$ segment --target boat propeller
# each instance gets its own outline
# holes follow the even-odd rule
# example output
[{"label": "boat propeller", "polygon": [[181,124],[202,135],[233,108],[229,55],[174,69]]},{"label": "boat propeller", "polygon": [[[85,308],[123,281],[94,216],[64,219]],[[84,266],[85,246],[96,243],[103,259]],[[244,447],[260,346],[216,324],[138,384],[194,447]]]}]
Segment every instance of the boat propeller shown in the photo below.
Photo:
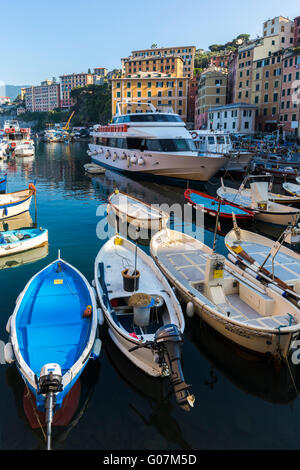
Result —
[{"label": "boat propeller", "polygon": [[62,390],[62,375],[60,366],[57,364],[47,364],[42,367],[38,383],[38,393],[45,396],[45,408],[46,414],[45,418],[47,429],[47,450],[51,450],[51,430],[52,426],[53,414],[55,408],[56,402],[56,394]]},{"label": "boat propeller", "polygon": [[169,375],[170,377],[171,384],[173,388],[177,402],[185,411],[190,411],[190,408],[194,406],[195,397],[189,393],[190,385],[186,384],[183,374],[181,363],[181,346],[183,342],[183,337],[176,325],[171,324],[160,327],[156,332],[154,341],[146,341],[130,349],[129,352],[133,351],[140,348],[148,348],[153,350],[156,354],[156,361],[162,369],[162,375]]}]

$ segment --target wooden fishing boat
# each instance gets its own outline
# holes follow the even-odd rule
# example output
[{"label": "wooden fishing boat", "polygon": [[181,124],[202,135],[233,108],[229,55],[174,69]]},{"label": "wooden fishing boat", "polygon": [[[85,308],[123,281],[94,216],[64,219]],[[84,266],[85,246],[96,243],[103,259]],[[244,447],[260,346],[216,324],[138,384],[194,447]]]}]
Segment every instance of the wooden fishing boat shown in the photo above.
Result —
[{"label": "wooden fishing boat", "polygon": [[96,291],[109,328],[109,334],[116,345],[128,359],[147,374],[154,377],[165,377],[169,375],[178,404],[188,411],[194,400],[189,391],[189,386],[185,383],[181,366],[181,346],[185,324],[184,319],[180,305],[167,281],[150,257],[133,243],[119,235],[114,235],[100,250],[95,261],[95,271],[94,275]]},{"label": "wooden fishing boat", "polygon": [[0,232],[0,257],[18,253],[42,246],[48,243],[48,230],[40,228],[38,229],[25,229],[2,232]]},{"label": "wooden fishing boat", "polygon": [[297,197],[299,202],[300,200],[300,184],[296,184],[285,182],[287,183],[283,183],[282,186],[285,190],[285,191],[293,196]]},{"label": "wooden fishing boat", "polygon": [[278,293],[268,287],[263,285],[247,274],[238,272],[235,265],[227,260],[222,256],[214,253],[210,248],[199,241],[183,233],[166,229],[159,232],[152,237],[150,247],[151,254],[159,267],[175,288],[182,300],[187,301],[187,315],[192,316],[195,312],[214,329],[228,339],[242,347],[256,353],[283,357],[287,357],[290,350],[291,340],[300,335],[300,312],[298,308]]},{"label": "wooden fishing boat", "polygon": [[122,222],[126,222],[138,229],[145,229],[153,231],[161,230],[167,223],[169,215],[153,205],[146,203],[139,199],[116,189],[108,198],[109,205],[115,214]]},{"label": "wooden fishing boat", "polygon": [[250,275],[263,281],[282,295],[291,297],[298,303],[300,299],[300,281],[299,277],[300,269],[300,254],[282,244],[291,233],[294,228],[288,227],[277,242],[254,232],[243,230],[234,223],[234,227],[225,237],[225,244],[230,253],[230,259],[234,262],[238,262],[239,266],[247,270]]},{"label": "wooden fishing boat", "polygon": [[243,208],[254,211],[256,219],[270,224],[287,226],[288,224],[295,225],[296,222],[300,214],[300,210],[296,208],[273,202],[269,199],[268,186],[268,182],[256,182],[250,184],[250,190],[246,193],[239,190],[224,190],[222,186],[217,191],[218,196],[227,201],[234,203]]},{"label": "wooden fishing boat", "polygon": [[0,193],[4,193],[6,192],[7,182],[7,175],[5,174],[4,176],[0,176]]},{"label": "wooden fishing boat", "polygon": [[[226,186],[222,185],[217,191],[217,195],[222,198],[222,200],[236,204],[240,206],[250,207],[252,202],[251,192],[251,188],[245,188],[242,186],[238,189]],[[275,193],[268,191],[268,200],[279,204],[294,205],[299,205],[300,201],[299,197],[280,194]]]},{"label": "wooden fishing boat", "polygon": [[[300,169],[287,166],[283,166],[271,164],[269,165],[256,164],[255,169],[259,174],[271,173],[274,177],[278,178],[293,179],[299,175],[299,170]],[[299,162],[297,162],[297,166],[299,167]]]},{"label": "wooden fishing boat", "polygon": [[216,198],[195,190],[187,189],[184,194],[185,197],[188,201],[195,209],[200,210],[209,215],[215,216],[219,213],[219,217],[227,219],[232,219],[232,213],[234,213],[237,219],[252,219],[255,213],[247,209],[244,209],[237,205],[226,201],[221,201],[219,205],[219,198]]},{"label": "wooden fishing boat", "polygon": [[0,195],[0,219],[3,219],[13,217],[17,215],[25,212],[29,210],[32,198],[32,197],[36,192],[35,185],[30,184],[28,189],[23,190],[19,191]]},{"label": "wooden fishing boat", "polygon": [[90,358],[100,354],[100,340],[96,339],[97,327],[97,308],[94,292],[82,274],[72,266],[59,257],[58,259],[32,277],[24,289],[18,297],[14,311],[7,324],[7,328],[10,338],[4,349],[6,363],[15,362],[28,388],[35,396],[37,408],[46,412],[47,434],[47,449],[51,449],[51,425],[54,412],[61,407],[63,399],[76,382]]},{"label": "wooden fishing boat", "polygon": [[99,165],[92,163],[88,164],[86,164],[85,163],[84,168],[87,173],[94,174],[104,174],[106,170],[102,167]]}]

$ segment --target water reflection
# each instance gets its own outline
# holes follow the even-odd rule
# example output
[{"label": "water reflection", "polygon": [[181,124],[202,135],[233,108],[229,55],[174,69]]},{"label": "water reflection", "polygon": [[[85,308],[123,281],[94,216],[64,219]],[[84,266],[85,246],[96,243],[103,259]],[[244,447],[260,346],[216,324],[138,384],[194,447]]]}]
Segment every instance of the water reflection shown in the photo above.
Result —
[{"label": "water reflection", "polygon": [[205,323],[200,321],[199,317],[195,316],[192,320],[188,320],[186,325],[185,338],[190,340],[211,364],[210,374],[205,378],[205,383],[212,390],[218,386],[218,374],[220,373],[226,377],[237,387],[243,391],[260,398],[268,402],[286,404],[293,402],[297,398],[300,387],[300,374],[299,367],[282,363],[280,368],[275,368],[273,363],[265,358],[247,352],[227,341],[212,329]]},{"label": "water reflection", "polygon": [[[52,441],[53,449],[57,449],[61,448],[75,426],[80,425],[80,421],[86,411],[94,392],[96,386],[99,380],[101,365],[98,360],[90,360],[78,380],[64,399],[62,408],[55,413],[52,428]],[[13,393],[19,417],[23,420],[27,428],[31,429],[36,437],[38,449],[45,449],[45,441],[44,434],[40,427],[45,427],[45,413],[38,411],[35,405],[35,399],[25,386],[24,382],[21,377],[15,366],[11,366],[6,369],[6,383]],[[22,440],[22,436],[16,436],[16,440]]]},{"label": "water reflection", "polygon": [[28,264],[33,263],[44,258],[48,256],[48,244],[26,251],[16,254],[0,257],[0,270],[22,266]]},{"label": "water reflection", "polygon": [[0,220],[0,231],[19,230],[17,229],[27,228],[31,228],[35,226],[35,225],[32,219],[30,212],[27,211],[17,216],[2,220]]},{"label": "water reflection", "polygon": [[124,355],[111,339],[107,331],[102,336],[103,343],[107,356],[123,382],[141,396],[148,404],[146,413],[134,402],[129,402],[129,407],[139,419],[142,424],[154,429],[168,442],[174,444],[182,449],[191,449],[191,447],[185,439],[179,423],[172,415],[174,397],[170,385],[168,378],[164,379],[156,378],[151,377],[138,368],[130,361]]}]

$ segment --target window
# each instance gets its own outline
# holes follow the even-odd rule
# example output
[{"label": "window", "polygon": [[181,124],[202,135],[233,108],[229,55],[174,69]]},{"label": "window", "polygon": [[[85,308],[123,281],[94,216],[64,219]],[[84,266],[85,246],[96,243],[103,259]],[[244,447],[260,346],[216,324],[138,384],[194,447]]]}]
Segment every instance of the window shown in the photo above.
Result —
[{"label": "window", "polygon": [[141,88],[141,82],[138,82],[137,85],[138,88]]},{"label": "window", "polygon": [[260,85],[258,84],[256,84],[256,91],[259,91],[260,87]]},{"label": "window", "polygon": [[278,101],[278,93],[274,93],[273,96],[273,101],[276,102]]},{"label": "window", "polygon": [[117,88],[120,88],[120,82],[117,82]]},{"label": "window", "polygon": [[178,92],[178,96],[184,96],[182,94],[182,90],[179,90]]},{"label": "window", "polygon": [[131,92],[127,92],[127,97],[131,97]]},{"label": "window", "polygon": [[137,97],[141,97],[141,92],[139,90],[137,93]]},{"label": "window", "polygon": [[247,120],[244,124],[244,128],[247,129],[249,129],[249,123]]},{"label": "window", "polygon": [[120,98],[121,94],[118,90],[117,95],[117,97]]},{"label": "window", "polygon": [[148,97],[151,97],[151,91],[148,91]]},{"label": "window", "polygon": [[127,88],[130,88],[131,86],[131,82],[127,82]]},{"label": "window", "polygon": [[268,101],[268,96],[266,93],[264,96],[264,102],[267,103]]}]

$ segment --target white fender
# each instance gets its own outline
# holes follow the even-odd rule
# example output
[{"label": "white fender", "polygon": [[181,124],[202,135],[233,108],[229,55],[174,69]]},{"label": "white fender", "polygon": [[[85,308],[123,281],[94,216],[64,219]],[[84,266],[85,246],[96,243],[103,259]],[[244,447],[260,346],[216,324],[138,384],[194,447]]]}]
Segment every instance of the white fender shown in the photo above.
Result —
[{"label": "white fender", "polygon": [[136,156],[135,155],[131,157],[130,160],[130,161],[132,164],[136,164],[137,160]]},{"label": "white fender", "polygon": [[144,165],[145,163],[144,159],[141,157],[138,159],[138,165]]},{"label": "white fender", "polygon": [[108,149],[105,154],[106,159],[110,157],[110,152]]},{"label": "white fender", "polygon": [[115,152],[114,152],[112,160],[114,161],[118,158],[118,154]]},{"label": "white fender", "polygon": [[4,358],[6,362],[6,363],[10,364],[14,362],[15,361],[15,357],[12,345],[9,341],[4,347]]},{"label": "white fender", "polygon": [[188,302],[186,306],[186,313],[189,318],[192,318],[194,314],[194,304],[192,302]]},{"label": "white fender", "polygon": [[102,344],[101,340],[97,338],[94,343],[93,348],[91,352],[91,358],[96,359],[100,356],[100,355]]},{"label": "white fender", "polygon": [[7,333],[10,334],[11,326],[11,320],[12,316],[11,315],[8,319],[7,323],[6,328]]},{"label": "white fender", "polygon": [[92,280],[92,287],[95,287],[95,280]]},{"label": "white fender", "polygon": [[123,160],[127,158],[127,154],[124,152],[122,152],[121,157],[122,161]]},{"label": "white fender", "polygon": [[93,155],[97,155],[98,153],[98,151],[96,149],[93,153]]},{"label": "white fender", "polygon": [[104,321],[104,316],[101,308],[98,308],[97,311],[98,323],[99,325],[103,325]]}]

